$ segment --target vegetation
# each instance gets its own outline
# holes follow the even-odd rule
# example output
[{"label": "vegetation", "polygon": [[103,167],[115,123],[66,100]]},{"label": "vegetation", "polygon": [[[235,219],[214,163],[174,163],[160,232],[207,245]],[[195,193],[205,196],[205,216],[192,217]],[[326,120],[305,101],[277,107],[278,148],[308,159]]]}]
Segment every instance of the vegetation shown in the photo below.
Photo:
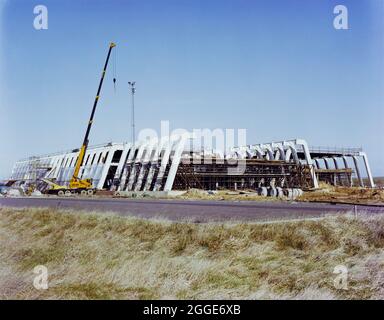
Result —
[{"label": "vegetation", "polygon": [[[164,299],[168,298],[185,299],[348,299],[384,299],[384,215],[353,217],[345,215],[317,220],[265,223],[216,223],[198,224],[120,217],[108,214],[77,212],[47,209],[22,209],[0,208],[0,299]],[[33,268],[37,265],[45,265],[49,272],[49,289],[37,291],[33,286]],[[336,289],[333,282],[336,275],[332,273],[336,265],[345,265],[348,269],[348,290]]]}]

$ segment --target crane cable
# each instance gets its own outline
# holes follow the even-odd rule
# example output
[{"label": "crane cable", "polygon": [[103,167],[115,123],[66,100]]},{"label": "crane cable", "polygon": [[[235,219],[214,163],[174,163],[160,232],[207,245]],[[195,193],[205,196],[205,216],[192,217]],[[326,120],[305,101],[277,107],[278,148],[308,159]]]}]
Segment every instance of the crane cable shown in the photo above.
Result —
[{"label": "crane cable", "polygon": [[113,55],[114,53],[113,60],[113,77],[114,91],[116,94],[116,50],[115,48]]}]

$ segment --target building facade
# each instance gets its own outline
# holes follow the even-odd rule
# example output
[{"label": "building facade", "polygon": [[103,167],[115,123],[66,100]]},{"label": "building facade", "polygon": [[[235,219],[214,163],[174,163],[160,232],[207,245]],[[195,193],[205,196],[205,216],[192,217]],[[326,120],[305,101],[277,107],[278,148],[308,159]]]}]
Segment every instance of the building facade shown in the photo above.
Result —
[{"label": "building facade", "polygon": [[[367,155],[359,148],[310,148],[305,139],[297,139],[235,147],[228,153],[191,152],[188,148],[188,141],[194,138],[191,133],[160,138],[133,143],[110,143],[88,147],[80,173],[80,179],[91,178],[95,189],[118,191],[169,191],[173,189],[185,189],[193,187],[205,189],[216,189],[223,188],[234,189],[257,188],[261,186],[276,186],[290,188],[317,188],[320,180],[335,185],[353,186],[355,178],[363,188],[363,169],[368,177],[368,187],[375,187],[370,169]],[[61,185],[68,185],[73,173],[79,150],[74,150],[24,159],[15,163],[11,176],[17,185],[27,184],[32,182],[44,188],[41,178],[49,179]]]}]

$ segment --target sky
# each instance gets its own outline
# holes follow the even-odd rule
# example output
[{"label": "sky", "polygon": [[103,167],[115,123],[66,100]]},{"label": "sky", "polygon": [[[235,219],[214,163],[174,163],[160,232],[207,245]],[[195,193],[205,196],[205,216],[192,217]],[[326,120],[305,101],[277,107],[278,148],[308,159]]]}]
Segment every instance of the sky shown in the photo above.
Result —
[{"label": "sky", "polygon": [[[127,81],[136,81],[136,127],[160,129],[160,120],[170,120],[171,129],[216,128],[246,128],[248,144],[304,137],[313,146],[362,147],[367,152],[374,175],[384,176],[384,157],[383,138],[384,114],[384,1],[380,0],[166,0],[65,0],[0,0],[0,178],[8,178],[15,161],[21,158],[80,147],[97,88],[110,40],[117,43],[110,61],[90,137],[90,144],[129,141],[131,136],[130,94]],[[48,10],[48,30],[36,30],[33,25],[35,5],[44,4]],[[335,6],[340,4],[348,8],[348,30],[336,30],[333,25]],[[115,69],[117,82],[115,91],[112,83]]]}]

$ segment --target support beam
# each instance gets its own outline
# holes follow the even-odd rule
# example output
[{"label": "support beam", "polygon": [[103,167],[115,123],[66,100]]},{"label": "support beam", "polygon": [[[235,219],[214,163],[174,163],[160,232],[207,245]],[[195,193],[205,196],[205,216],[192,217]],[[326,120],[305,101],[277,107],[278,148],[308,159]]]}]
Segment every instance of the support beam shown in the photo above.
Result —
[{"label": "support beam", "polygon": [[110,188],[110,190],[119,190],[124,171],[125,165],[127,159],[127,155],[131,147],[131,145],[130,143],[126,143],[124,147],[115,175],[114,179],[115,181],[115,179],[119,181],[119,183],[117,186],[113,184],[112,185]]},{"label": "support beam", "polygon": [[146,167],[146,166],[150,160],[152,153],[153,148],[155,147],[155,143],[153,142],[147,144],[145,150],[145,154],[142,159],[141,164],[140,172],[139,172],[136,183],[133,188],[135,192],[136,191],[140,191],[142,187],[143,183],[143,179],[147,168]]},{"label": "support beam", "polygon": [[154,174],[156,169],[156,167],[160,165],[160,158],[161,152],[163,149],[164,143],[167,141],[165,137],[161,138],[155,149],[155,151],[150,161],[151,161],[151,166],[148,173],[147,180],[144,187],[144,191],[148,190],[152,191],[154,190],[150,190],[154,178]]},{"label": "support beam", "polygon": [[124,164],[122,177],[121,180],[120,184],[117,190],[120,191],[126,191],[128,187],[128,183],[130,175],[130,171],[128,169],[128,163],[131,163],[135,154],[135,151],[137,147],[133,144],[128,147],[129,148],[128,152],[128,156]]},{"label": "support beam", "polygon": [[[342,184],[342,180],[339,179],[339,181],[338,180],[339,177],[337,173],[335,171],[334,176],[334,183],[335,187],[338,183],[339,182],[340,184],[341,186]],[[339,168],[337,161],[337,157],[333,157],[332,159],[334,163],[335,169],[338,170]]]},{"label": "support beam", "polygon": [[311,172],[314,188],[318,188],[319,187],[317,178],[315,172],[313,161],[311,156],[307,142],[303,139],[296,139],[296,145],[301,145],[304,152],[305,158],[307,163],[310,167],[311,168]]},{"label": "support beam", "polygon": [[325,166],[326,169],[330,169],[329,162],[328,163],[329,159],[328,158],[324,158],[324,162]]},{"label": "support beam", "polygon": [[[147,142],[143,142],[138,148],[137,156],[132,159],[130,175],[129,178],[127,188],[126,190],[131,191],[133,191],[136,182],[136,178],[137,166],[141,164],[142,162],[142,156],[144,151],[147,146]],[[135,152],[136,154],[136,149]]]},{"label": "support beam", "polygon": [[[343,159],[344,167],[345,169],[349,169],[348,160],[347,162],[347,158],[348,157],[344,156],[341,158]],[[351,178],[348,174],[348,181],[350,186],[352,187],[353,185],[353,180],[351,175]]]},{"label": "support beam", "polygon": [[368,158],[365,152],[360,152],[360,156],[363,158],[367,174],[367,175],[369,182],[371,188],[374,188],[375,186],[371,172],[368,160]]},{"label": "support beam", "polygon": [[364,187],[364,183],[361,176],[358,163],[358,159],[357,156],[353,156],[353,159],[354,163],[357,176],[359,181],[359,185],[362,187]]},{"label": "support beam", "polygon": [[169,170],[168,176],[164,187],[164,191],[168,191],[172,190],[173,183],[175,178],[176,174],[180,161],[182,153],[184,149],[185,143],[187,139],[189,136],[188,134],[185,134],[181,135],[179,140],[176,142],[175,151],[173,155],[172,160],[171,166]]},{"label": "support beam", "polygon": [[336,170],[340,169],[339,168],[338,162],[337,161],[337,157],[333,157],[332,160],[333,158],[334,165]]},{"label": "support beam", "polygon": [[169,140],[165,143],[164,148],[164,152],[161,159],[161,163],[159,169],[156,181],[154,188],[154,191],[161,191],[162,186],[162,182],[165,171],[169,160],[173,142]]}]

